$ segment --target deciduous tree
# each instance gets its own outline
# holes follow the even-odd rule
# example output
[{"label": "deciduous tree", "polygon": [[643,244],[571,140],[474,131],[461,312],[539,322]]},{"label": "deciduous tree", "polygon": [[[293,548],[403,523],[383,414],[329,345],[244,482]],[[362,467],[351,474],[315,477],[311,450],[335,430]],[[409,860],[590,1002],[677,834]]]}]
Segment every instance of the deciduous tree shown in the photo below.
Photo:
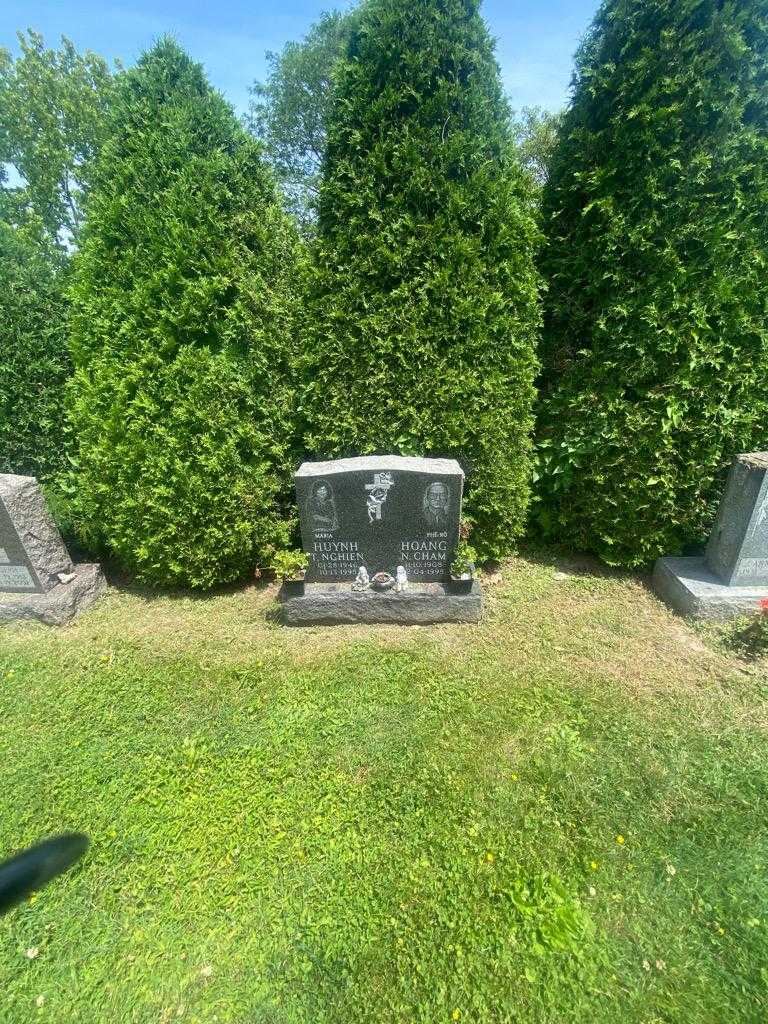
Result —
[{"label": "deciduous tree", "polygon": [[316,215],[320,171],[326,144],[326,120],[332,99],[334,67],[346,51],[353,26],[358,16],[356,9],[346,13],[336,11],[324,13],[300,42],[288,42],[280,53],[267,52],[270,71],[266,81],[254,83],[249,114],[249,126],[264,145],[269,160],[284,190],[290,207],[305,231],[312,232]]},{"label": "deciduous tree", "polygon": [[5,189],[21,190],[25,206],[39,218],[55,239],[74,240],[82,224],[82,204],[90,182],[94,159],[99,149],[115,81],[106,60],[89,51],[79,54],[69,39],[63,38],[59,50],[46,49],[42,36],[30,30],[26,35],[19,34],[20,54],[15,60],[7,50],[0,49],[0,162],[11,164],[22,181],[6,182]]}]

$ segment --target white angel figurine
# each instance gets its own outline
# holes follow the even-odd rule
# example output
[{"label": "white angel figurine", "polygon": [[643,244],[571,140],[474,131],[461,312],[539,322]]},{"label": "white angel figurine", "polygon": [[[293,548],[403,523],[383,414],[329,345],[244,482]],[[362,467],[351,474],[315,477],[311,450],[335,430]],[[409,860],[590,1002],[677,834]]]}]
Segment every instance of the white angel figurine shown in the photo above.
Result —
[{"label": "white angel figurine", "polygon": [[353,590],[364,590],[368,588],[370,584],[370,578],[367,570],[365,566],[360,566],[358,572],[357,576],[353,584]]}]

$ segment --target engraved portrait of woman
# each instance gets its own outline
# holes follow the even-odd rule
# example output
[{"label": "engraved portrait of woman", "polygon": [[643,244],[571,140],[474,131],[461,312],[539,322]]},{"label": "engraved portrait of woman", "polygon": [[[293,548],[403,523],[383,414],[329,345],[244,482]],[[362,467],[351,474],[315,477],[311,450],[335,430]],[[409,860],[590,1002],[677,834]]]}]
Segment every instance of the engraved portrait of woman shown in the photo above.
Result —
[{"label": "engraved portrait of woman", "polygon": [[313,486],[307,502],[307,508],[311,525],[313,531],[332,531],[338,529],[339,523],[332,486],[326,480],[317,480]]},{"label": "engraved portrait of woman", "polygon": [[426,524],[430,527],[435,528],[445,526],[448,518],[450,495],[450,491],[446,482],[434,481],[428,485],[424,492],[423,503],[423,514]]}]

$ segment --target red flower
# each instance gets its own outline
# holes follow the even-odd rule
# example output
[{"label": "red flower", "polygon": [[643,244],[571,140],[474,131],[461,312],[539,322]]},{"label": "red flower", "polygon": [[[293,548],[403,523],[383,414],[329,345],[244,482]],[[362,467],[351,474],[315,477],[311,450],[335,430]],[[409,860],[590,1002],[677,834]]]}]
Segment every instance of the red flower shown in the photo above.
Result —
[{"label": "red flower", "polygon": [[759,605],[762,611],[768,614],[768,598],[764,598],[760,600]]}]

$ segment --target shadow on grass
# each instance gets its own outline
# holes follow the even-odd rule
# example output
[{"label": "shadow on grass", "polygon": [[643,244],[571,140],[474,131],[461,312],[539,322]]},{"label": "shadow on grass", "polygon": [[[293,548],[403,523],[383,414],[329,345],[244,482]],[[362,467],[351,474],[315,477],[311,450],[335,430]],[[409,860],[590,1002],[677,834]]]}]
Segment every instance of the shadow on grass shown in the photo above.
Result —
[{"label": "shadow on grass", "polygon": [[265,572],[260,575],[221,585],[205,590],[177,587],[168,587],[140,582],[109,560],[102,560],[102,566],[109,586],[120,592],[140,597],[148,601],[168,599],[180,599],[204,602],[216,597],[232,595],[250,590],[260,593],[265,591],[275,582],[272,572]]},{"label": "shadow on grass", "polygon": [[646,570],[630,570],[609,566],[593,555],[585,552],[575,552],[562,545],[547,546],[530,541],[521,543],[518,550],[518,556],[532,564],[553,569],[570,576],[590,576],[621,581],[650,578],[650,567]]},{"label": "shadow on grass", "polygon": [[754,615],[740,617],[722,629],[720,641],[723,647],[728,651],[747,663],[756,663],[768,658],[768,608]]}]

